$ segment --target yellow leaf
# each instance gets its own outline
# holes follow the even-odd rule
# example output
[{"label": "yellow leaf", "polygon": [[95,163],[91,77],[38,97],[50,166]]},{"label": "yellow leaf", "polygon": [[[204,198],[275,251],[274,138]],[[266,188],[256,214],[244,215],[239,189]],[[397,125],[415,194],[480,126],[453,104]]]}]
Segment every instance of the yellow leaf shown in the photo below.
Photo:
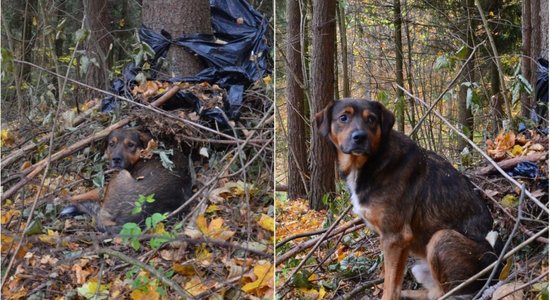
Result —
[{"label": "yellow leaf", "polygon": [[209,232],[207,224],[207,221],[203,214],[199,215],[197,218],[196,224],[197,222],[197,227],[204,235],[208,236]]},{"label": "yellow leaf", "polygon": [[150,300],[148,299],[155,300],[160,299],[160,295],[157,291],[155,285],[150,284],[148,285],[147,286],[147,290],[139,289],[133,290],[130,295],[131,299],[134,300]]},{"label": "yellow leaf", "polygon": [[211,259],[212,255],[208,250],[204,244],[203,245],[199,245],[196,249],[195,253],[196,257],[197,260],[203,262],[201,263],[206,263]]},{"label": "yellow leaf", "polygon": [[184,288],[187,292],[193,296],[196,296],[200,294],[209,290],[209,287],[203,284],[201,279],[199,277],[195,276],[190,281],[185,284]]},{"label": "yellow leaf", "polygon": [[7,210],[9,211],[4,211],[0,218],[0,224],[4,225],[14,217],[17,217],[21,215],[21,212],[18,210]]},{"label": "yellow leaf", "polygon": [[205,212],[207,213],[211,213],[219,210],[218,206],[216,204],[212,204],[208,206]]},{"label": "yellow leaf", "polygon": [[512,151],[513,156],[518,156],[522,154],[523,150],[521,146],[519,145],[514,145]]},{"label": "yellow leaf", "polygon": [[507,279],[509,275],[511,269],[513,265],[512,257],[509,257],[506,262],[506,263],[501,272],[498,279],[502,281]]},{"label": "yellow leaf", "polygon": [[274,232],[274,220],[273,218],[268,216],[269,215],[262,214],[260,219],[258,222],[261,228]]},{"label": "yellow leaf", "polygon": [[324,298],[326,294],[326,291],[324,287],[325,286],[321,286],[320,290],[319,291],[319,295],[317,299],[318,300],[320,300]]},{"label": "yellow leaf", "polygon": [[264,84],[268,85],[272,83],[272,77],[269,75],[263,78]]},{"label": "yellow leaf", "polygon": [[166,232],[165,228],[164,223],[160,222],[161,223],[155,224],[157,225],[153,228],[152,233],[157,235],[161,235],[165,233],[167,233]]},{"label": "yellow leaf", "polygon": [[56,243],[56,241],[59,237],[59,233],[50,229],[49,229],[47,233],[48,234],[42,234],[37,237],[43,242],[51,245],[55,245]]},{"label": "yellow leaf", "polygon": [[194,266],[190,264],[183,264],[175,263],[172,265],[172,269],[179,274],[186,276],[191,276],[196,274],[196,272]]},{"label": "yellow leaf", "polygon": [[14,142],[15,144],[15,139],[12,134],[7,130],[9,129],[2,129],[0,135],[0,145],[3,146],[11,146]]},{"label": "yellow leaf", "polygon": [[257,295],[261,295],[262,292],[259,290],[265,287],[270,287],[273,283],[272,284],[273,272],[273,266],[269,262],[264,264],[260,264],[255,266],[253,271],[257,279],[253,282],[248,283],[242,287],[242,290],[247,293],[253,292]]}]

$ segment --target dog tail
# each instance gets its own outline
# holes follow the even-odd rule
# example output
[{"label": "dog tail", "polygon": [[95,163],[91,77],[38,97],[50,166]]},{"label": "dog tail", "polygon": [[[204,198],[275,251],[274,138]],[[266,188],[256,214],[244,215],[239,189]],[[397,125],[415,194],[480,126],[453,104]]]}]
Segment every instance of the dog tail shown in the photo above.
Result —
[{"label": "dog tail", "polygon": [[96,223],[96,227],[101,231],[105,231],[105,226],[101,225],[98,217],[100,213],[101,207],[97,202],[93,201],[86,201],[75,204],[70,205],[64,208],[60,213],[60,217],[73,217],[79,215],[86,214],[90,216],[94,219]]}]

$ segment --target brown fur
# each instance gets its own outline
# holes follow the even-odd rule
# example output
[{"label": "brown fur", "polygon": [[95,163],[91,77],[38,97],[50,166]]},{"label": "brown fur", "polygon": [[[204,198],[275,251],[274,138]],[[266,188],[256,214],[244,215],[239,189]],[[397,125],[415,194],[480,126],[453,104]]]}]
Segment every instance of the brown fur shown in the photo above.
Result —
[{"label": "brown fur", "polygon": [[[391,129],[395,120],[394,115],[378,102],[358,99],[344,99],[333,103],[315,116],[319,132],[329,138],[336,148],[339,168],[349,187],[354,209],[380,236],[384,259],[384,300],[399,299],[408,255],[411,254],[426,262],[429,267],[428,278],[424,283],[429,290],[430,298],[440,296],[483,268],[496,259],[498,253],[485,239],[493,224],[490,213],[469,181],[449,163],[435,153],[420,148],[405,136]],[[473,292],[481,287],[479,281],[463,289],[461,293]],[[406,293],[410,295],[427,295],[428,293]]]},{"label": "brown fur", "polygon": [[[156,157],[146,160],[140,158],[140,152],[144,149],[151,138],[146,134],[135,129],[120,129],[112,132],[108,138],[108,144],[105,155],[112,167],[117,167],[122,169],[111,177],[102,196],[99,190],[94,190],[83,195],[72,197],[71,201],[75,204],[80,211],[90,214],[96,219],[96,225],[99,230],[118,234],[123,224],[130,222],[142,223],[147,216],[157,212],[170,212],[178,208],[190,196],[192,183],[188,172],[186,156],[176,150],[171,158],[176,167],[171,171],[163,167],[161,161]],[[154,202],[145,204],[141,213],[135,215],[131,213],[140,195],[146,196],[154,193]]]}]

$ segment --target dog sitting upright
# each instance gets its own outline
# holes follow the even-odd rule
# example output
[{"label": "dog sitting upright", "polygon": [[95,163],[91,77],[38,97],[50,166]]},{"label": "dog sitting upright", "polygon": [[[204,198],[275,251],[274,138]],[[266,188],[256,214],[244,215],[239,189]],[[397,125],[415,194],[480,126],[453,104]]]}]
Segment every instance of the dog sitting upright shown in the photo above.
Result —
[{"label": "dog sitting upright", "polygon": [[[72,206],[65,208],[60,215],[69,215],[81,212],[89,214],[95,218],[98,230],[113,233],[118,233],[124,224],[129,222],[142,223],[147,216],[157,212],[163,213],[173,211],[183,204],[190,196],[192,185],[187,166],[187,162],[183,153],[175,150],[172,158],[175,168],[171,171],[162,166],[162,162],[157,158],[145,159],[140,156],[152,137],[136,129],[130,128],[114,130],[108,137],[108,145],[105,153],[111,168],[119,170],[109,181],[103,192],[99,189],[95,189],[87,193],[71,197]],[[147,196],[153,194],[155,201],[151,203],[145,203],[140,214],[131,214],[136,202],[140,195]]]},{"label": "dog sitting upright", "polygon": [[[491,231],[493,221],[489,211],[470,182],[449,163],[433,152],[420,148],[406,136],[392,129],[395,119],[393,114],[378,102],[355,99],[344,99],[331,104],[315,116],[319,133],[328,137],[336,147],[339,171],[347,183],[355,213],[363,218],[380,236],[384,260],[384,288],[382,300],[392,300],[407,297],[435,299],[478,272],[497,259],[502,244],[495,232]],[[413,275],[428,291],[400,291],[409,254],[421,259],[412,269]],[[485,281],[481,279],[461,289],[458,294],[469,294],[479,290]]]}]

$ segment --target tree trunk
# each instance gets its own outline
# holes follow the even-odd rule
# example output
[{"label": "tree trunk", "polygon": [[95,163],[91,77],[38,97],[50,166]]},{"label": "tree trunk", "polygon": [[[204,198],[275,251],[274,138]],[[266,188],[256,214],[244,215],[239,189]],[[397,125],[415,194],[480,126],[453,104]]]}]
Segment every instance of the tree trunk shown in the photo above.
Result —
[{"label": "tree trunk", "polygon": [[[522,53],[523,55],[521,61],[522,63],[521,68],[522,74],[528,81],[531,77],[531,61],[530,57],[532,56],[531,43],[531,0],[523,0],[522,3]],[[528,118],[530,114],[530,97],[527,93],[523,92],[521,94],[521,115]]]},{"label": "tree trunk", "polygon": [[341,74],[342,82],[342,97],[346,98],[351,96],[349,75],[348,60],[347,35],[345,17],[345,10],[341,2],[340,2],[337,9],[337,14],[339,23],[338,25],[340,37],[340,54],[342,58],[342,76]]},{"label": "tree trunk", "polygon": [[301,46],[301,28],[300,23],[301,19],[300,0],[287,0],[287,57],[288,61],[287,70],[287,83],[286,90],[287,104],[288,148],[288,198],[291,199],[303,198],[307,197],[306,182],[307,153],[305,135],[304,100],[302,59]]},{"label": "tree trunk", "polygon": [[[459,123],[461,124],[463,133],[471,140],[473,136],[473,118],[471,110],[468,106],[467,99],[467,94],[468,86],[461,84],[467,82],[472,83],[475,69],[474,61],[472,58],[466,65],[462,73],[459,81],[460,85],[459,98]],[[473,0],[465,0],[465,16],[466,20],[462,39],[468,43],[465,57],[470,57],[474,43],[472,36],[471,15],[470,10],[473,6]],[[469,144],[464,139],[460,138],[458,144],[458,150],[460,151]]]},{"label": "tree trunk", "polygon": [[[402,34],[402,24],[401,7],[400,0],[394,0],[393,7],[394,21],[395,33],[394,31],[395,53],[396,58],[395,61],[396,65],[395,69],[396,75],[396,81],[397,85],[404,88],[403,69],[403,57]],[[397,89],[397,105],[396,110],[397,128],[400,132],[404,132],[405,124],[404,110],[405,106],[404,93],[398,86]]]},{"label": "tree trunk", "polygon": [[[312,110],[316,113],[320,111],[333,101],[332,97],[334,93],[334,72],[335,34],[336,24],[335,20],[336,0],[319,1],[313,2],[313,13],[312,30],[313,34],[312,53],[311,83],[312,89]],[[326,137],[321,136],[318,132],[317,127],[313,124],[310,165],[311,172],[310,187],[310,208],[318,210],[324,207],[322,200],[323,196],[332,194],[335,190],[335,155],[333,147]]]},{"label": "tree trunk", "polygon": [[[143,0],[142,16],[142,20],[144,24],[153,30],[159,32],[163,29],[169,33],[174,39],[183,35],[189,35],[199,33],[208,34],[212,33],[209,4],[208,0]],[[200,59],[181,47],[171,46],[167,55],[168,71],[167,77],[182,76],[191,76],[195,75],[204,68],[204,64]]]},{"label": "tree trunk", "polygon": [[540,1],[540,8],[539,12],[540,20],[540,28],[542,28],[541,35],[540,43],[541,47],[539,55],[541,57],[548,59],[549,47],[549,1]]},{"label": "tree trunk", "polygon": [[[86,20],[85,27],[90,32],[88,38],[84,44],[84,48],[86,52],[86,56],[90,61],[85,76],[85,83],[94,87],[108,90],[108,71],[110,66],[108,65],[107,58],[112,39],[108,30],[109,22],[109,15],[107,7],[107,0],[83,0]],[[100,95],[98,92],[86,89],[86,98],[99,97]],[[95,63],[91,62],[95,60]]]}]

